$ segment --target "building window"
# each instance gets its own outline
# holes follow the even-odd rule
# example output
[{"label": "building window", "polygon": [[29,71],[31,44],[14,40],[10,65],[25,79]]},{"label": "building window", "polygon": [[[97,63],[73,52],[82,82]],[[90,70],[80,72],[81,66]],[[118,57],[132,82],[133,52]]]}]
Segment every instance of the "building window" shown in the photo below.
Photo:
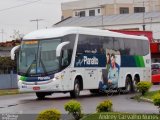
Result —
[{"label": "building window", "polygon": [[99,14],[101,12],[99,8],[98,11]]},{"label": "building window", "polygon": [[129,8],[125,7],[121,7],[120,10],[120,14],[128,14],[129,12]]},{"label": "building window", "polygon": [[64,16],[61,16],[61,20],[65,19],[64,18]]},{"label": "building window", "polygon": [[84,17],[85,15],[85,11],[80,11],[79,14],[80,17]]},{"label": "building window", "polygon": [[140,13],[145,12],[145,7],[134,7],[134,13]]},{"label": "building window", "polygon": [[75,12],[75,16],[79,16],[79,12]]},{"label": "building window", "polygon": [[95,10],[89,10],[89,16],[95,16]]}]

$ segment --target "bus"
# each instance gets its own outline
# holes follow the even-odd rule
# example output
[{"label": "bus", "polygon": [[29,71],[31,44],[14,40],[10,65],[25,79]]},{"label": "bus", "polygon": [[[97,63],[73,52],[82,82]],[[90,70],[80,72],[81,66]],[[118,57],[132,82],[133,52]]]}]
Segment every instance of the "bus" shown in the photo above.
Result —
[{"label": "bus", "polygon": [[35,92],[38,99],[42,99],[46,96],[55,93],[60,92],[65,93],[69,92],[71,97],[75,98],[80,95],[80,91],[85,90],[90,90],[91,93],[93,93],[109,89],[122,89],[130,92],[134,90],[137,83],[144,80],[149,81],[151,80],[151,62],[149,42],[147,38],[143,36],[125,35],[127,34],[112,32],[112,31],[89,28],[77,27],[54,27],[56,28],[38,30],[30,33],[24,36],[21,45],[14,47],[11,51],[11,59],[15,59],[15,56],[17,56],[18,85],[20,92]]}]

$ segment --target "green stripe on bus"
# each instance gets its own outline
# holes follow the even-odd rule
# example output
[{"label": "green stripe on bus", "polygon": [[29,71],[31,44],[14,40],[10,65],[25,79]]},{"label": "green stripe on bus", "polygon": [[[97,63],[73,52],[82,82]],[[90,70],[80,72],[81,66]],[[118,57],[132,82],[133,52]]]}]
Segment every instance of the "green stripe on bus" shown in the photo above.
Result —
[{"label": "green stripe on bus", "polygon": [[136,63],[136,67],[139,67],[140,66],[140,62],[138,56],[134,56],[135,61]]},{"label": "green stripe on bus", "polygon": [[20,80],[25,81],[26,81],[27,77],[22,76],[21,75]]},{"label": "green stripe on bus", "polygon": [[134,57],[136,64],[137,67],[145,67],[144,60],[142,56],[134,56]]},{"label": "green stripe on bus", "polygon": [[145,67],[144,60],[142,56],[139,56],[140,63],[140,67]]}]

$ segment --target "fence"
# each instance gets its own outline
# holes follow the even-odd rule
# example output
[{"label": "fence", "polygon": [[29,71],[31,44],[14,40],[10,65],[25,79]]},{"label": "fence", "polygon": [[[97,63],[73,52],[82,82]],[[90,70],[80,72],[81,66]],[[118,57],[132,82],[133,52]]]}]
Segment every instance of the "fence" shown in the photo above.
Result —
[{"label": "fence", "polygon": [[10,73],[12,74],[0,74],[0,89],[13,89],[18,88],[17,81],[17,75],[15,74]]}]

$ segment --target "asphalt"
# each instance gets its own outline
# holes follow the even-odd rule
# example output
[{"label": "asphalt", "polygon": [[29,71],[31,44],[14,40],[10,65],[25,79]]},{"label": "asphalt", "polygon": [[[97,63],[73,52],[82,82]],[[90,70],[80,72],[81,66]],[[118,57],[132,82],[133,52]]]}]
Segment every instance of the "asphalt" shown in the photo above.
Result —
[{"label": "asphalt", "polygon": [[[48,97],[44,100],[37,100],[37,99],[34,93],[31,93],[27,94],[22,94],[14,95],[0,96],[0,114],[4,113],[17,114],[37,114],[41,111],[45,109],[55,108],[59,109],[62,113],[66,114],[66,112],[64,109],[64,104],[70,100],[72,100],[71,99],[68,93],[66,94],[59,94],[61,93],[56,94],[56,93],[51,96]],[[134,113],[149,113],[151,114],[156,113],[157,115],[158,111],[157,107],[151,103],[145,102],[139,102],[135,100],[134,100],[130,98],[136,94],[118,94],[93,95],[89,93],[91,92],[87,91],[83,91],[82,93],[81,91],[81,96],[77,99],[81,104],[82,105],[83,113],[95,113],[96,111],[96,106],[102,101],[108,99],[112,100],[113,104],[113,111],[121,112]],[[156,90],[160,89],[160,85],[154,85],[151,90]]]}]

